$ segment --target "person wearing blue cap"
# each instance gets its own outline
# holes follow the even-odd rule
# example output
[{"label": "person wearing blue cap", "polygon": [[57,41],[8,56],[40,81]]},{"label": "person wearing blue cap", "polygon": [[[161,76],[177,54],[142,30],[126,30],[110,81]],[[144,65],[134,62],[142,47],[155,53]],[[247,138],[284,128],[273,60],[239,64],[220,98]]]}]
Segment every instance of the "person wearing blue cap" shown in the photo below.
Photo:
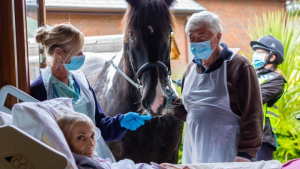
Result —
[{"label": "person wearing blue cap", "polygon": [[284,92],[286,87],[286,81],[281,71],[276,67],[283,62],[284,58],[284,48],[282,43],[276,38],[272,36],[268,35],[260,38],[256,41],[251,41],[250,44],[254,51],[252,59],[252,62],[257,73],[261,89],[262,100],[263,104],[264,115],[263,128],[264,126],[263,138],[263,142],[261,147],[257,154],[258,160],[272,160],[273,156],[273,151],[275,151],[277,147],[276,132],[276,127],[277,121],[279,117],[278,108],[275,103],[282,98]]},{"label": "person wearing blue cap", "polygon": [[46,54],[52,58],[51,64],[45,68],[41,69],[41,75],[30,85],[30,95],[40,101],[48,100],[59,97],[65,97],[72,98],[72,104],[75,111],[87,115],[101,131],[101,133],[105,141],[115,141],[120,139],[126,135],[126,129],[135,130],[144,124],[146,120],[149,120],[153,117],[149,115],[141,115],[135,112],[130,112],[124,115],[124,114],[117,115],[113,117],[106,117],[96,99],[94,91],[81,70],[78,70],[83,64],[85,60],[85,56],[82,51],[84,40],[84,34],[69,23],[63,23],[54,26],[49,30],[43,27],[41,27],[37,30],[36,41],[43,47]]}]

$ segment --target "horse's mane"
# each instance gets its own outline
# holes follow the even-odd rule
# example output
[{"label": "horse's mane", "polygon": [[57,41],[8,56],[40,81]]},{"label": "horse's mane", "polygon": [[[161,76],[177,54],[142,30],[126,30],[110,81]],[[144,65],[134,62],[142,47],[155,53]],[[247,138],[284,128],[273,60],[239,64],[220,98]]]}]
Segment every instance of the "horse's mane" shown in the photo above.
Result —
[{"label": "horse's mane", "polygon": [[162,36],[166,39],[169,35],[170,37],[170,32],[162,31],[160,30],[167,30],[174,27],[175,23],[175,18],[168,6],[164,0],[142,0],[134,7],[133,7],[129,5],[123,18],[122,25],[124,32],[125,36],[124,38],[125,42],[132,32],[136,38],[140,38],[143,32],[147,29],[149,25],[155,25],[154,29],[164,33]]},{"label": "horse's mane", "polygon": [[[170,71],[170,62],[169,55],[171,47],[171,32],[175,24],[175,18],[170,8],[177,0],[126,0],[128,3],[128,7],[123,18],[124,42],[123,48],[125,52],[123,52],[124,59],[123,70],[125,74],[136,81],[138,82],[136,74],[138,70],[135,63],[141,64],[139,68],[146,63],[160,61],[167,67],[167,71]],[[136,103],[141,101],[142,97],[141,93],[129,83],[127,82],[123,85],[125,94],[131,96],[132,100],[127,102],[132,102],[133,105],[142,105],[142,103]],[[159,67],[157,68],[158,72],[148,76],[148,84],[152,83],[154,87],[158,82],[152,82],[152,79],[156,79],[159,78],[159,82],[163,87],[170,86],[170,83]],[[134,55],[131,53],[140,53]],[[133,97],[133,93],[137,94]],[[164,97],[164,99],[164,105],[166,102]],[[143,109],[142,106],[139,111]]]}]

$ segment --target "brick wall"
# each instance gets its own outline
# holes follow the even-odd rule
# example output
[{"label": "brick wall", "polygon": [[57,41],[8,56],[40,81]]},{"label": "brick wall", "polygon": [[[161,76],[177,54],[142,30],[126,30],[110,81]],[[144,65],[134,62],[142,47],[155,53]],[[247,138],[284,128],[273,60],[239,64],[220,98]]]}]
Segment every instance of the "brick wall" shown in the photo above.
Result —
[{"label": "brick wall", "polygon": [[69,22],[72,24],[82,32],[83,32],[85,36],[94,36],[107,35],[118,34],[122,34],[121,21],[123,16],[121,15],[110,15],[90,14],[74,13],[68,14],[60,13],[56,14],[56,13],[47,12],[46,15],[46,23],[50,25],[65,22]]},{"label": "brick wall", "polygon": [[[285,1],[279,0],[195,0],[207,9],[207,10],[218,14],[220,18],[223,29],[223,37],[222,42],[227,43],[229,47],[237,47],[241,48],[241,52],[246,53],[251,49],[249,45],[250,39],[244,30],[248,25],[248,20],[256,15],[260,15],[264,12],[268,12],[270,10],[282,10],[285,6]],[[122,30],[121,25],[122,15],[111,15],[80,13],[65,14],[61,13],[47,12],[46,16],[47,18],[47,24],[53,25],[51,24],[66,22],[70,21],[73,25],[83,32],[87,36],[95,36],[117,34],[121,34]],[[187,39],[185,33],[185,25],[187,21],[187,16],[176,16],[177,25],[175,28],[175,38],[181,54],[178,60],[172,60],[171,62],[173,78],[176,79],[181,78],[182,74],[183,74],[188,62],[188,50]]]},{"label": "brick wall", "polygon": [[188,49],[187,44],[188,42],[187,37],[185,33],[185,27],[187,20],[187,16],[177,16],[176,19],[176,25],[174,31],[175,39],[178,46],[179,52],[180,50],[180,55],[178,60],[171,60],[172,74],[172,78],[174,79],[180,79],[184,72],[188,62]]},{"label": "brick wall", "polygon": [[[70,21],[74,26],[84,33],[85,36],[98,36],[103,35],[122,34],[122,26],[121,22],[123,17],[122,15],[112,15],[90,14],[74,13],[68,14],[62,13],[46,12],[46,20],[47,24],[51,25]],[[187,64],[187,59],[186,55],[187,51],[187,41],[184,30],[187,18],[186,16],[177,16],[176,19],[175,33],[175,37],[179,50],[181,54],[178,60],[171,60],[173,74],[180,74],[179,78],[183,73]]]}]

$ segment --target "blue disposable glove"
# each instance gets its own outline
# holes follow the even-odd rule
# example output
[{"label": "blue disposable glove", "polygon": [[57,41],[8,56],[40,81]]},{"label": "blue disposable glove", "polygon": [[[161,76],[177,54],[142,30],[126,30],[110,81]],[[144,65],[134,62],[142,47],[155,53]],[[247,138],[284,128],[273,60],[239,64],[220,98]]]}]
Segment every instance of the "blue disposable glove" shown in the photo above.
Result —
[{"label": "blue disposable glove", "polygon": [[150,115],[141,115],[135,112],[130,112],[126,114],[122,117],[122,118],[120,122],[121,127],[123,127],[130,130],[134,131],[135,130],[141,126],[144,125],[146,120],[149,120],[153,117]]}]

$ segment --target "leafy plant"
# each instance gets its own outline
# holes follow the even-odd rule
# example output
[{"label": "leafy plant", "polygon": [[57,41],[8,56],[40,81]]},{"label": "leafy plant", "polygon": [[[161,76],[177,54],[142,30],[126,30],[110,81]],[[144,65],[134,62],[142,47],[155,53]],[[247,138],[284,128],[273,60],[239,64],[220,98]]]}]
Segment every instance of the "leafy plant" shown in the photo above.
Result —
[{"label": "leafy plant", "polygon": [[274,153],[274,158],[281,161],[281,162],[285,162],[291,159],[300,157],[300,121],[296,120],[295,116],[300,113],[300,69],[300,45],[299,41],[300,33],[300,26],[298,16],[298,14],[288,14],[284,10],[280,11],[276,11],[267,13],[264,13],[260,16],[255,16],[255,22],[249,22],[247,33],[251,38],[252,40],[256,40],[260,37],[267,35],[271,35],[279,39],[283,43],[284,49],[284,61],[280,66],[279,64],[279,68],[283,73],[288,83],[288,87],[283,97],[278,103],[280,116],[279,120],[277,124],[277,129],[278,149]]},{"label": "leafy plant", "polygon": [[[185,122],[184,125],[182,136],[182,139],[181,144],[179,148],[178,157],[178,162],[176,163],[180,164],[182,163],[182,159],[183,145],[184,134],[185,128]],[[182,68],[181,69],[177,71],[180,73],[172,74],[171,78],[174,80],[176,80],[181,79],[183,74],[185,70],[186,69]],[[179,97],[181,97],[181,87],[174,84],[176,88],[177,94],[178,92]]]},{"label": "leafy plant", "polygon": [[300,1],[298,0],[294,0],[292,1],[287,1],[286,4],[287,10],[289,13],[289,14],[293,15],[298,13],[300,10]]}]

